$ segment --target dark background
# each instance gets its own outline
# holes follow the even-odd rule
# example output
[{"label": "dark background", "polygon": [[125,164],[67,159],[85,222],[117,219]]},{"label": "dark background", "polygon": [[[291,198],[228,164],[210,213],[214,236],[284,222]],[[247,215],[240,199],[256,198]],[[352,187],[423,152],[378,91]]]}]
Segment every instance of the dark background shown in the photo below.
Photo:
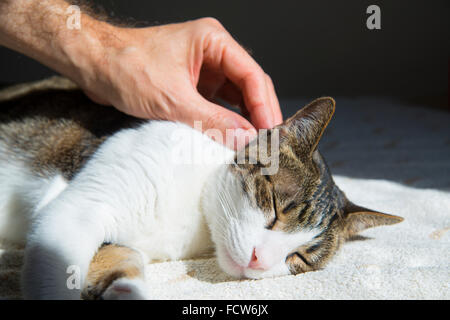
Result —
[{"label": "dark background", "polygon": [[[216,1],[212,0],[192,1],[158,0],[144,1],[99,0],[94,2],[101,5],[111,15],[117,18],[131,18],[148,25],[183,21],[196,18],[210,16],[217,18],[241,44],[251,51],[256,60],[273,79],[280,98],[313,97],[324,95],[341,96],[388,96],[417,101],[423,104],[444,108],[448,107],[449,15],[449,1],[411,1],[399,0],[391,1],[337,0],[257,1]],[[0,47],[0,83],[10,83],[40,79],[53,72],[24,56]],[[381,30],[367,30],[366,25],[366,9],[372,3],[381,7]]]}]

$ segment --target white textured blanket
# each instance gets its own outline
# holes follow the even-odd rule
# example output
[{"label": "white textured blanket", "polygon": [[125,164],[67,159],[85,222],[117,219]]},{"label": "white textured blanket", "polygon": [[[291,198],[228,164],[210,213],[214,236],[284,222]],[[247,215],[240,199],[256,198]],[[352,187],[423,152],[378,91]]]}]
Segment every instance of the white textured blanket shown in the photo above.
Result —
[{"label": "white textured blanket", "polygon": [[[147,267],[148,284],[154,294],[155,299],[450,299],[450,175],[450,113],[416,106],[406,106],[397,101],[374,99],[338,99],[336,115],[320,145],[323,155],[328,161],[337,183],[350,199],[361,205],[404,217],[405,221],[397,225],[366,230],[360,238],[346,243],[334,259],[323,270],[298,275],[259,280],[233,280],[221,271],[213,258],[152,264]],[[22,258],[22,250],[15,248],[5,249],[0,251],[0,298],[19,298],[19,274]],[[287,111],[285,115],[289,115],[307,101],[286,101]]]}]

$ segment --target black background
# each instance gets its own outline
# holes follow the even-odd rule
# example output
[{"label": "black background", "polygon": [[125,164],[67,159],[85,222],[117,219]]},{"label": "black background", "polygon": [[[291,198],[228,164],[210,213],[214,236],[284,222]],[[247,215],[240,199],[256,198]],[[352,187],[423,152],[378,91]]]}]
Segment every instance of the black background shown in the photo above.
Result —
[{"label": "black background", "polygon": [[[251,51],[256,60],[273,79],[280,98],[305,97],[314,97],[322,95],[343,96],[387,96],[419,100],[427,105],[447,106],[448,97],[449,23],[449,1],[412,1],[398,0],[392,1],[336,0],[294,1],[217,1],[213,0],[191,1],[162,0],[148,1],[98,0],[93,2],[101,5],[109,14],[119,18],[133,18],[148,25],[178,22],[209,16],[217,18],[241,44]],[[39,79],[54,73],[38,63],[5,48],[0,48],[0,83],[11,83]],[[366,26],[367,8],[371,3],[381,7],[381,30],[368,30]]]}]

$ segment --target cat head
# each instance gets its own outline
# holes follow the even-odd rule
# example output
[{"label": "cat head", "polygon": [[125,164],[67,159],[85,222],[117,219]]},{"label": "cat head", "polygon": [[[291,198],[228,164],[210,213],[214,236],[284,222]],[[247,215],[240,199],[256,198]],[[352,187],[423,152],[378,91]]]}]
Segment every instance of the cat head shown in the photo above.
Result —
[{"label": "cat head", "polygon": [[[282,124],[253,140],[244,149],[237,153],[234,161],[221,169],[215,179],[213,193],[204,205],[207,219],[216,248],[216,253],[220,267],[226,272],[237,277],[259,278],[287,274],[296,274],[321,268],[335,254],[342,242],[367,228],[401,222],[402,218],[354,205],[335,184],[328,167],[316,147],[334,112],[336,102],[331,98],[319,98],[303,108]],[[278,160],[276,170],[269,174],[263,170],[271,166],[268,162],[269,158]],[[264,147],[264,152],[253,152]]]}]

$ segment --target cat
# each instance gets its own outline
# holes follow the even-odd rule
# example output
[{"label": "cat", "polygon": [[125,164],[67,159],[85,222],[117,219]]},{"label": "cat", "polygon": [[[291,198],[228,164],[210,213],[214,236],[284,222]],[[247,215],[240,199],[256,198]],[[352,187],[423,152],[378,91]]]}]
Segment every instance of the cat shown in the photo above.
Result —
[{"label": "cat", "polygon": [[[334,112],[336,102],[328,96],[316,99],[274,129],[261,133],[239,152],[234,152],[189,126],[175,122],[137,119],[123,114],[111,107],[96,105],[67,79],[56,77],[33,84],[10,88],[0,93],[0,237],[10,242],[25,245],[25,256],[22,277],[22,291],[26,299],[153,299],[145,283],[144,267],[147,262],[195,258],[214,252],[221,270],[235,277],[256,279],[307,272],[323,268],[344,242],[366,228],[402,222],[402,218],[354,205],[335,184],[325,161],[317,149],[318,143]],[[270,166],[269,159],[277,159],[277,169],[269,175],[264,170]],[[209,162],[185,161],[196,158],[202,160],[205,154],[212,155]],[[265,147],[266,153],[252,152]]]}]

